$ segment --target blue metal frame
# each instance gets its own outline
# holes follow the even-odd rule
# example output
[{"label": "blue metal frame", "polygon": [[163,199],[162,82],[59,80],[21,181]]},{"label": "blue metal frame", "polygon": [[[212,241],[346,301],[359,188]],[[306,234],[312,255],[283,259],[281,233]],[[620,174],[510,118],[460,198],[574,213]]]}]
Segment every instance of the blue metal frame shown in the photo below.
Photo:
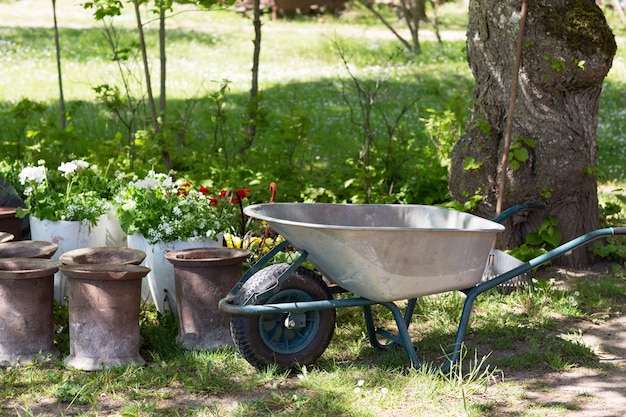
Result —
[{"label": "blue metal frame", "polygon": [[[283,242],[259,260],[242,278],[226,298],[219,301],[219,308],[226,313],[240,315],[256,315],[280,312],[290,312],[301,313],[307,311],[333,309],[348,307],[362,307],[370,342],[373,347],[384,349],[399,345],[403,347],[412,366],[416,368],[422,367],[417,355],[417,350],[412,341],[408,331],[416,305],[416,299],[410,299],[403,313],[395,302],[377,302],[360,297],[302,302],[251,304],[249,299],[246,305],[232,305],[234,297],[241,287],[252,275],[258,271],[275,255],[290,244]],[[463,342],[469,322],[474,302],[479,295],[513,278],[562,255],[593,240],[610,235],[626,235],[626,227],[599,229],[574,239],[550,251],[496,277],[481,283],[474,287],[461,290],[466,296],[456,334],[452,352],[446,356],[447,360],[438,370],[446,373],[453,364],[459,360]],[[395,320],[398,333],[396,334],[375,327],[371,309],[371,305],[381,305],[389,309]],[[495,219],[499,221],[522,209],[545,207],[544,203],[533,203],[513,207]],[[279,284],[292,274],[298,266],[302,264],[308,255],[305,251],[300,251],[300,257],[278,279]],[[255,300],[266,299],[279,290],[280,284],[277,288],[263,294]],[[378,340],[378,335],[390,342],[383,344]],[[337,292],[347,292],[340,288]]]}]

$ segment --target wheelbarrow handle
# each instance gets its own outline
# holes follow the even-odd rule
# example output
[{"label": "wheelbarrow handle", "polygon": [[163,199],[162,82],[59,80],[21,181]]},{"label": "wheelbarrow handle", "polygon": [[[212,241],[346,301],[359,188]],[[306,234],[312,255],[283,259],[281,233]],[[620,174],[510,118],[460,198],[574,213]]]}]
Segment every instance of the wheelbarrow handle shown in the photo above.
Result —
[{"label": "wheelbarrow handle", "polygon": [[613,234],[616,235],[626,235],[626,227],[615,227],[617,228],[613,228]]},{"label": "wheelbarrow handle", "polygon": [[516,213],[520,211],[527,210],[537,210],[546,208],[547,204],[544,202],[530,202],[532,203],[527,203],[513,206],[503,212],[499,215],[492,219],[492,221],[500,223],[507,218]]}]

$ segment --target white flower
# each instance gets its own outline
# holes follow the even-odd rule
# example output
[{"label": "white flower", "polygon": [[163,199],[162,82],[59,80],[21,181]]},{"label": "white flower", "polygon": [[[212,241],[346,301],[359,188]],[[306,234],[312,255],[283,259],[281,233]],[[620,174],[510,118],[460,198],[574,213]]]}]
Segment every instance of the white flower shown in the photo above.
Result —
[{"label": "white flower", "polygon": [[23,186],[28,181],[34,181],[38,183],[42,183],[46,177],[46,170],[45,166],[37,166],[35,167],[27,167],[22,170],[19,175],[19,181]]},{"label": "white flower", "polygon": [[128,200],[122,204],[122,209],[126,211],[131,211],[135,209],[137,205],[136,201],[131,199]]},{"label": "white flower", "polygon": [[64,174],[66,176],[76,171],[80,167],[73,162],[63,162],[58,168],[58,170]]},{"label": "white flower", "polygon": [[90,165],[87,161],[81,160],[73,160],[72,163],[73,163],[79,168],[84,169],[89,167]]},{"label": "white flower", "polygon": [[159,185],[158,181],[156,179],[147,177],[145,178],[131,183],[130,185],[135,187],[144,189],[149,190],[157,188]]},{"label": "white flower", "polygon": [[156,173],[151,170],[144,179],[135,182],[131,182],[130,185],[135,187],[144,189],[149,190],[155,189],[159,187],[164,187],[171,188],[174,184],[171,178],[165,174],[161,173]]}]

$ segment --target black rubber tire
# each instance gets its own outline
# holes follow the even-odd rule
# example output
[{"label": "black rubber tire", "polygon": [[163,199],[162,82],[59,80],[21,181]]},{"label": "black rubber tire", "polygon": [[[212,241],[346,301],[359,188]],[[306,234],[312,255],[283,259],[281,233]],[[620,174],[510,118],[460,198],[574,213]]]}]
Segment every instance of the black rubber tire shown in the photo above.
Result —
[{"label": "black rubber tire", "polygon": [[[274,365],[283,370],[291,370],[314,363],[326,349],[332,338],[334,332],[336,317],[335,309],[306,312],[306,325],[296,334],[290,334],[303,340],[292,350],[276,351],[275,346],[271,346],[272,341],[263,336],[265,327],[274,325],[274,329],[280,326],[287,316],[287,312],[257,315],[232,315],[230,325],[232,338],[240,354],[252,365],[258,369],[263,370]],[[283,282],[278,292],[259,304],[285,301],[330,300],[333,296],[320,277],[311,270],[300,267]],[[261,292],[277,285],[277,278],[290,266],[286,264],[275,264],[267,267],[254,274],[242,287],[234,301],[236,305],[241,305]],[[289,329],[282,327],[278,331],[288,333]]]}]

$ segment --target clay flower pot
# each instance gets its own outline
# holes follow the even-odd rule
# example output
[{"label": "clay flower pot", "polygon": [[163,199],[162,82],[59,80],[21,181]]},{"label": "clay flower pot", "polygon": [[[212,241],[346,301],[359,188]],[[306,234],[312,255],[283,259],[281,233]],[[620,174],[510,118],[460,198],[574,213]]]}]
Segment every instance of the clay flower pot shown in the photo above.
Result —
[{"label": "clay flower pot", "polygon": [[146,257],[143,264],[151,269],[144,283],[142,298],[145,301],[152,302],[160,313],[164,314],[167,310],[171,310],[174,315],[177,316],[176,296],[176,288],[174,276],[174,269],[171,263],[166,260],[165,255],[168,251],[186,250],[185,249],[204,247],[222,247],[223,236],[219,234],[217,240],[208,239],[192,240],[186,241],[180,240],[169,242],[165,242],[159,241],[151,245],[144,236],[137,233],[128,236],[128,247],[139,249],[146,253]]},{"label": "clay flower pot", "polygon": [[58,249],[58,245],[52,242],[31,240],[24,240],[20,241],[11,241],[3,243],[0,243],[0,258],[12,258],[16,257],[35,258],[50,259],[55,254]]},{"label": "clay flower pot", "polygon": [[179,329],[177,340],[185,349],[198,350],[211,350],[234,346],[230,333],[230,316],[218,310],[219,299],[225,297],[242,276],[242,266],[244,261],[249,255],[249,251],[238,249],[219,247],[212,248],[199,248],[168,252],[165,256],[169,262],[173,264],[176,289]]},{"label": "clay flower pot", "polygon": [[68,265],[105,264],[128,264],[139,265],[144,259],[146,255],[144,251],[125,247],[96,247],[92,248],[84,248],[72,250],[61,255],[60,259],[63,264]]},{"label": "clay flower pot", "polygon": [[138,352],[141,344],[139,321],[141,285],[141,280],[149,272],[149,268],[136,265],[108,264],[88,264],[84,265],[63,265],[59,268],[68,278],[68,293],[70,353],[64,362],[66,366],[83,370],[96,370],[135,363],[143,366],[145,362]]},{"label": "clay flower pot", "polygon": [[59,353],[54,344],[53,299],[53,290],[54,274],[58,269],[60,262],[46,259],[20,258],[0,259],[0,364],[10,366],[31,361],[57,357]]}]

